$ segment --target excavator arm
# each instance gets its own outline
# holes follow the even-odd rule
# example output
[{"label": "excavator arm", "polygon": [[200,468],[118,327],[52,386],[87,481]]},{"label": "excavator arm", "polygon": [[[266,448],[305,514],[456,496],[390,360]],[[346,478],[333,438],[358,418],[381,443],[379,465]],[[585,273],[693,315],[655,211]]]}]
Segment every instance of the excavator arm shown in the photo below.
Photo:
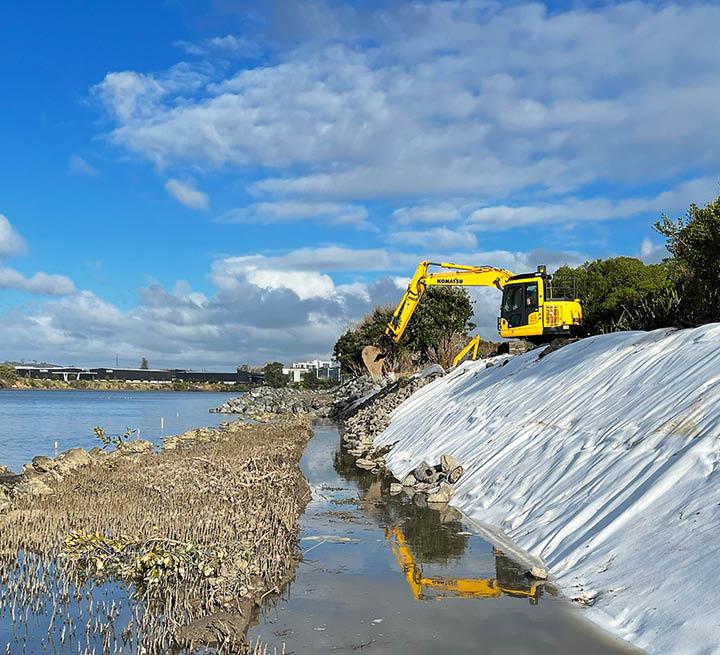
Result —
[{"label": "excavator arm", "polygon": [[[491,267],[466,266],[450,263],[434,263],[427,261],[423,261],[418,266],[384,333],[398,343],[428,286],[494,286],[501,290],[506,280],[514,275],[507,270]],[[428,273],[431,266],[442,268],[450,272]]]}]

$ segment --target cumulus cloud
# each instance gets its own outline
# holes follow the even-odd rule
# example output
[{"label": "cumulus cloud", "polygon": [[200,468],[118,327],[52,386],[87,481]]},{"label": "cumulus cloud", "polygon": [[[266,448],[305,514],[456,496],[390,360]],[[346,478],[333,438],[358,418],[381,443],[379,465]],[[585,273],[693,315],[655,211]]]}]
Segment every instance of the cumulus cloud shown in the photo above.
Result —
[{"label": "cumulus cloud", "polygon": [[[624,189],[625,184],[658,184],[700,168],[716,168],[720,161],[720,114],[714,110],[719,99],[720,45],[713,30],[720,19],[720,8],[711,4],[622,3],[550,11],[543,4],[491,3],[457,2],[401,3],[361,16],[348,4],[335,9],[301,2],[295,32],[305,42],[265,66],[239,69],[227,75],[172,70],[162,76],[130,71],[109,74],[95,89],[116,123],[109,137],[117,144],[157,163],[262,168],[268,173],[253,186],[255,193],[343,199],[460,194],[480,198],[489,206],[513,193],[568,194],[598,182]],[[301,29],[317,11],[316,31]]]},{"label": "cumulus cloud", "polygon": [[368,213],[364,206],[331,202],[317,202],[298,200],[285,200],[281,201],[255,203],[247,207],[233,209],[218,217],[217,221],[225,223],[272,223],[311,220],[322,220],[332,224],[347,225],[359,228],[365,228],[369,226],[367,221]]},{"label": "cumulus cloud", "polygon": [[41,272],[36,273],[30,277],[26,277],[14,269],[6,268],[0,268],[0,288],[7,289],[15,289],[34,294],[59,296],[71,294],[75,291],[75,286],[71,280],[65,276],[48,274]]},{"label": "cumulus cloud", "polygon": [[642,240],[637,257],[647,264],[653,264],[661,262],[665,258],[671,256],[664,244],[655,242],[649,238],[646,238]]},{"label": "cumulus cloud", "polygon": [[165,188],[171,196],[183,205],[191,209],[198,210],[206,210],[209,206],[209,199],[207,195],[194,187],[194,185],[188,182],[183,182],[171,178],[165,182]]},{"label": "cumulus cloud", "polygon": [[243,362],[261,363],[268,359],[290,359],[309,356],[327,356],[335,340],[349,322],[359,319],[376,304],[397,301],[400,291],[393,281],[385,278],[369,282],[338,284],[326,273],[288,268],[294,257],[290,256],[282,267],[277,260],[254,257],[217,260],[213,269],[214,293],[209,296],[192,290],[187,283],[179,283],[170,291],[156,284],[141,290],[137,306],[124,311],[88,291],[79,291],[69,296],[8,312],[0,323],[0,357],[57,357],[60,352],[67,358],[84,363],[107,361],[108,353],[119,353],[124,357],[151,356],[158,364],[199,366],[218,365],[232,367]]},{"label": "cumulus cloud", "polygon": [[[137,304],[129,309],[123,309],[87,290],[10,310],[0,321],[0,358],[57,359],[60,352],[67,363],[102,364],[119,352],[121,357],[134,360],[147,355],[160,366],[234,366],[242,362],[262,363],[270,359],[290,360],[298,358],[328,356],[334,342],[350,322],[356,321],[377,305],[396,304],[421,256],[381,249],[353,250],[337,247],[302,249],[272,256],[254,255],[219,258],[213,262],[209,278],[214,288],[211,293],[200,293],[182,280],[170,289],[154,284],[140,290]],[[536,263],[546,263],[552,268],[576,256],[566,253],[526,252],[497,251],[445,252],[450,260],[504,267],[518,272],[531,269]],[[494,336],[499,293],[494,289],[471,289],[471,293],[476,300],[476,321],[486,339]]]},{"label": "cumulus cloud", "polygon": [[432,228],[434,229],[415,231],[399,231],[388,234],[388,237],[391,242],[401,245],[419,246],[425,249],[449,249],[453,248],[470,249],[477,247],[477,238],[472,232],[464,229],[454,230],[444,227]]},{"label": "cumulus cloud", "polygon": [[22,253],[25,249],[25,242],[13,227],[9,221],[4,215],[0,213],[0,258],[5,258]]},{"label": "cumulus cloud", "polygon": [[[75,286],[70,279],[62,275],[53,275],[42,272],[38,272],[29,277],[11,268],[0,266],[0,289],[14,289],[32,294],[58,296],[70,294],[75,291]],[[24,240],[4,215],[0,214],[0,260],[26,253],[26,246]]]}]

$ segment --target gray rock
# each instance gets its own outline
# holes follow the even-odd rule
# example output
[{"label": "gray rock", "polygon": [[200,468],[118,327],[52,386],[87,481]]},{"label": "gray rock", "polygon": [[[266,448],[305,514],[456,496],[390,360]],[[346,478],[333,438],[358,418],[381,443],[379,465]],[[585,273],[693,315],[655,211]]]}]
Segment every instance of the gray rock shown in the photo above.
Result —
[{"label": "gray rock", "polygon": [[403,490],[403,485],[398,483],[391,483],[389,491],[391,495],[395,495],[402,492]]},{"label": "gray rock", "polygon": [[138,439],[136,440],[124,442],[118,446],[117,451],[124,456],[138,455],[152,452],[153,448],[152,442],[146,440]]},{"label": "gray rock", "polygon": [[56,459],[54,470],[63,475],[66,473],[91,464],[92,460],[88,453],[83,448],[74,448],[60,454]]},{"label": "gray rock", "polygon": [[17,483],[13,486],[12,490],[13,496],[23,495],[36,496],[49,495],[53,493],[52,489],[43,478],[41,474],[32,475],[28,473],[21,476]]},{"label": "gray rock", "polygon": [[448,483],[442,482],[439,486],[438,490],[434,493],[428,495],[427,499],[428,503],[448,503],[452,496],[452,487]]},{"label": "gray rock", "polygon": [[411,473],[404,478],[401,483],[403,487],[413,487],[417,482],[416,478],[415,478],[414,474]]},{"label": "gray rock", "polygon": [[32,468],[37,471],[43,473],[53,470],[58,466],[56,461],[46,456],[37,456],[32,459]]},{"label": "gray rock", "polygon": [[421,462],[415,469],[413,472],[415,477],[419,482],[434,483],[437,478],[437,473],[434,467],[430,466],[427,462]]},{"label": "gray rock", "polygon": [[356,467],[366,470],[371,470],[375,468],[377,464],[373,461],[368,459],[358,459],[355,463]]}]

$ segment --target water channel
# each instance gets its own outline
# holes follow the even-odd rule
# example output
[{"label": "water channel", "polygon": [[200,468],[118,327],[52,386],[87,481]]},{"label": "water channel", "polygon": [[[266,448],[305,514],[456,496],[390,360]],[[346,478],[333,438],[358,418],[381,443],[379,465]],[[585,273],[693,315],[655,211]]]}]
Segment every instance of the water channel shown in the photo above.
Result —
[{"label": "water channel", "polygon": [[[523,568],[483,539],[451,508],[440,511],[419,505],[403,493],[392,497],[388,492],[389,482],[357,469],[351,457],[344,455],[337,427],[318,424],[300,463],[313,492],[301,522],[301,549],[305,555],[289,588],[262,610],[248,633],[249,640],[263,642],[278,653],[327,653],[358,652],[378,654],[472,653],[555,654],[621,654],[638,652],[594,628],[582,615],[582,610],[525,577]],[[65,448],[74,434],[85,434],[101,415],[112,425],[145,419],[148,429],[175,406],[183,417],[182,429],[213,423],[218,416],[205,413],[221,399],[207,395],[145,394],[130,398],[112,394],[105,401],[86,392],[50,392],[35,397],[2,395],[3,412],[20,431],[4,431],[13,441],[10,450],[5,449],[0,459],[15,465],[48,448],[51,434],[67,434]],[[101,643],[84,635],[62,641],[66,626],[82,626],[93,606],[112,609],[118,627],[132,622],[135,608],[122,584],[104,584],[89,590],[81,587],[71,591],[63,622],[53,626],[44,602],[8,606],[8,596],[0,593],[0,648],[7,643],[8,653],[75,652],[104,652]],[[26,421],[6,401],[18,402],[32,414],[32,405],[43,406],[47,416]],[[140,647],[131,636],[122,652],[136,652]],[[81,405],[60,411],[67,398]],[[39,426],[48,434],[38,437],[33,430]]]},{"label": "water channel", "polygon": [[589,655],[637,653],[634,649],[598,630],[581,616],[582,610],[523,576],[524,569],[472,531],[460,514],[449,508],[442,511],[419,506],[403,493],[393,497],[388,494],[389,483],[356,468],[352,459],[342,453],[337,427],[319,424],[300,464],[314,494],[301,521],[301,546],[305,556],[290,587],[274,606],[266,609],[248,635],[253,640],[258,638],[288,653],[331,653],[356,652],[397,655],[451,653]]}]

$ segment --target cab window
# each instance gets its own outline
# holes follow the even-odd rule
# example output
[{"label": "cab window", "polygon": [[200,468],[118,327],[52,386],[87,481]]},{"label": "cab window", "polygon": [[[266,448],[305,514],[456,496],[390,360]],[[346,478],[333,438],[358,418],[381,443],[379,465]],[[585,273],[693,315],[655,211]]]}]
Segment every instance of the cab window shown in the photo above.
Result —
[{"label": "cab window", "polygon": [[528,311],[533,311],[537,310],[538,306],[538,283],[530,283],[526,285],[525,304]]},{"label": "cab window", "polygon": [[523,299],[523,289],[522,285],[517,285],[506,290],[504,303],[503,306],[503,311],[506,313],[510,313],[518,310],[522,307]]}]

